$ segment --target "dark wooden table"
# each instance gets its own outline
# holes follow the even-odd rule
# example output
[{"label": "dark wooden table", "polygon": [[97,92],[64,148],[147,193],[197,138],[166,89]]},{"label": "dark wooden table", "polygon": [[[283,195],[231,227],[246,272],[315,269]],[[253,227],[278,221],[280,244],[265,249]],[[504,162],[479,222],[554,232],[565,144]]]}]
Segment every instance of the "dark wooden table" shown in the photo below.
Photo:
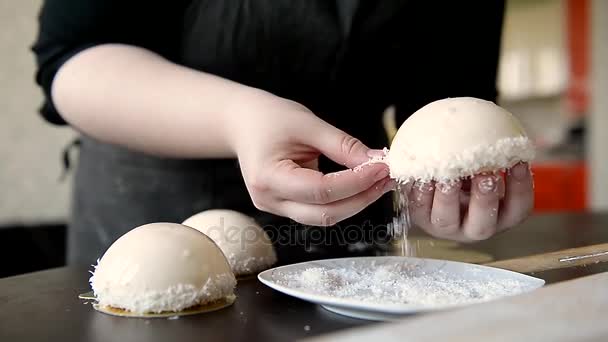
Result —
[{"label": "dark wooden table", "polygon": [[[0,341],[63,341],[67,342],[120,341],[144,341],[148,342],[165,341],[287,341],[373,323],[339,316],[312,304],[283,295],[266,287],[254,279],[238,282],[236,303],[231,307],[212,313],[183,317],[175,320],[161,319],[139,319],[119,318],[96,312],[87,304],[77,298],[77,294],[89,291],[87,269],[61,268],[8,278],[0,279]],[[608,215],[574,214],[534,216],[517,228],[486,241],[468,247],[491,254],[497,260],[518,257],[568,248],[608,242]],[[534,274],[550,283],[571,279],[608,270],[608,263],[582,267],[542,272]]]}]

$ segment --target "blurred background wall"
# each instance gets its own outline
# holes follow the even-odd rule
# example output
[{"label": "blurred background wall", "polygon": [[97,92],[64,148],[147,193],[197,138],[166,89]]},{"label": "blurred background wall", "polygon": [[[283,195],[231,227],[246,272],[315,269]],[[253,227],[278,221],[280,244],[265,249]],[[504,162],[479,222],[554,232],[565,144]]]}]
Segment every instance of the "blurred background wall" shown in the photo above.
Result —
[{"label": "blurred background wall", "polygon": [[0,178],[0,225],[13,224],[33,224],[65,221],[68,205],[69,182],[59,182],[61,171],[60,151],[72,136],[72,132],[65,128],[54,128],[43,122],[37,113],[42,97],[40,92],[33,82],[34,66],[34,57],[28,50],[35,37],[37,13],[42,1],[38,0],[15,1],[11,0],[0,0],[0,22],[2,26],[0,33]]},{"label": "blurred background wall", "polygon": [[585,123],[588,115],[588,72],[589,68],[588,47],[589,33],[588,0],[508,0],[504,25],[498,83],[501,104],[519,117],[538,147],[539,154],[533,166],[536,185],[535,212],[572,211],[585,211],[589,206],[589,170],[585,155],[586,127]]},{"label": "blurred background wall", "polygon": [[72,139],[73,133],[70,129],[52,127],[42,121],[37,111],[42,99],[41,93],[33,82],[34,58],[29,49],[35,37],[37,12],[42,4],[42,0],[0,0],[0,273],[0,277],[59,266],[65,262],[65,222],[68,209],[69,180],[59,182],[62,169],[60,155],[62,148]]},{"label": "blurred background wall", "polygon": [[590,194],[592,210],[604,211],[608,210],[608,62],[608,16],[608,1],[600,0],[592,0],[588,11],[590,19],[591,34],[590,45],[591,54],[590,58],[591,62],[590,68],[591,72],[589,87],[591,91],[591,98],[589,110],[591,115],[588,125],[590,134],[587,156],[591,171]]},{"label": "blurred background wall", "polygon": [[[605,157],[608,146],[608,80],[607,71],[608,27],[606,23],[608,0],[508,0],[505,22],[498,85],[501,96],[499,102],[519,117],[539,148],[539,159],[533,166],[536,177],[536,213],[571,211],[608,210],[608,164]],[[51,126],[42,121],[37,111],[42,99],[40,91],[34,84],[34,59],[29,49],[35,37],[37,13],[43,0],[0,0],[0,116],[0,261],[0,276],[59,265],[63,263],[65,224],[69,206],[68,200],[70,179],[59,181],[62,172],[61,151],[75,136],[71,129]],[[18,263],[3,254],[9,246],[29,246]]]}]

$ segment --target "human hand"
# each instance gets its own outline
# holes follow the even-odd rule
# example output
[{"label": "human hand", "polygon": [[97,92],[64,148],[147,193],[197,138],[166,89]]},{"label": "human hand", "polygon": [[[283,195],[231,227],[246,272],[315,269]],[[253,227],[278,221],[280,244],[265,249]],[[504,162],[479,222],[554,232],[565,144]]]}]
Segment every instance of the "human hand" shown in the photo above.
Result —
[{"label": "human hand", "polygon": [[[229,121],[232,128],[230,141],[238,158],[247,189],[256,207],[261,210],[290,218],[299,223],[320,226],[332,225],[354,215],[395,187],[394,181],[390,179],[387,165],[383,163],[367,163],[371,157],[378,156],[383,151],[371,150],[360,141],[322,120],[300,104],[262,92],[248,99],[246,108],[240,107],[234,113],[234,119]],[[318,157],[322,154],[335,162],[350,168],[339,172],[324,174],[318,170]]]},{"label": "human hand", "polygon": [[477,175],[470,180],[459,182],[451,186],[433,183],[415,184],[407,187],[410,210],[410,217],[413,223],[435,237],[466,242],[486,239],[523,221],[531,211],[534,202],[533,179],[527,164],[521,163],[507,171],[505,179],[500,174]]}]

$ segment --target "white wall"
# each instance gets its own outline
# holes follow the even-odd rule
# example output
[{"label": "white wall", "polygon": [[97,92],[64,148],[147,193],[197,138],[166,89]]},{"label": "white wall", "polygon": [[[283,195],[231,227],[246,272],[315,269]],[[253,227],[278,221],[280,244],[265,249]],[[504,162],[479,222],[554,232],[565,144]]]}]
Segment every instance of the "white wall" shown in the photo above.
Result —
[{"label": "white wall", "polygon": [[565,31],[565,0],[509,0],[507,4],[504,22],[501,46],[501,56],[497,84],[500,96],[499,102],[519,118],[530,136],[543,146],[554,146],[563,142],[571,119],[564,104],[564,92],[567,86],[568,66]]},{"label": "white wall", "polygon": [[591,95],[590,112],[588,125],[589,131],[588,157],[590,161],[590,203],[593,210],[608,210],[608,0],[591,0],[591,50]]},{"label": "white wall", "polygon": [[19,222],[32,223],[65,219],[68,203],[69,182],[61,184],[57,181],[61,173],[60,152],[63,146],[70,140],[73,133],[69,128],[55,128],[43,122],[37,113],[37,109],[41,102],[41,93],[33,82],[34,66],[34,58],[29,49],[36,33],[36,19],[41,0],[0,0],[0,225],[11,222]]},{"label": "white wall", "polygon": [[565,35],[566,25],[565,21],[566,17],[565,0],[545,0],[541,1],[519,0],[512,0],[507,2],[506,12],[504,21],[500,63],[498,79],[498,87],[502,98],[506,100],[518,100],[533,97],[542,97],[559,95],[567,88],[568,60]]}]

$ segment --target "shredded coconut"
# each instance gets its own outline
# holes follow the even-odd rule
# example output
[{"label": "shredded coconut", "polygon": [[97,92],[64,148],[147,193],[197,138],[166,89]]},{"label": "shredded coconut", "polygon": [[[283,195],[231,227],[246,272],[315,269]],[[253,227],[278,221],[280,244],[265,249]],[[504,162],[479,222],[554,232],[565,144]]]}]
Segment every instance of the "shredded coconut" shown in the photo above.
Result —
[{"label": "shredded coconut", "polygon": [[123,309],[136,313],[147,313],[178,312],[193,306],[198,305],[207,304],[226,297],[232,295],[236,282],[233,274],[218,274],[220,275],[211,276],[202,287],[189,284],[180,284],[172,286],[163,291],[155,291],[151,290],[134,293],[115,289],[116,284],[107,282],[99,283],[93,282],[94,276],[90,280],[99,305]]},{"label": "shredded coconut", "polygon": [[[475,277],[456,277],[452,274],[448,274],[441,269],[426,273],[414,267],[399,263],[393,264],[373,265],[363,268],[340,268],[334,268],[314,267],[290,273],[285,272],[281,276],[276,278],[281,285],[301,290],[309,293],[378,304],[410,304],[426,307],[465,304],[485,301],[523,292],[529,287],[525,283],[511,279],[491,279]],[[480,272],[478,269],[472,272]]]},{"label": "shredded coconut", "polygon": [[446,158],[438,159],[438,157],[428,156],[422,158],[412,155],[410,150],[399,150],[391,149],[388,160],[392,177],[403,183],[413,180],[421,182],[428,182],[432,180],[448,183],[459,179],[473,176],[478,173],[482,172],[503,170],[511,167],[520,162],[528,162],[534,159],[535,153],[532,141],[527,136],[520,136],[500,139],[493,144],[477,146]]},{"label": "shredded coconut", "polygon": [[387,162],[387,158],[389,151],[386,147],[382,149],[383,155],[379,156],[374,156],[372,157],[367,161],[359,165],[354,168],[353,169],[354,172],[359,172],[363,169],[362,168],[368,165],[379,163],[385,163]]},{"label": "shredded coconut", "polygon": [[245,253],[230,253],[227,257],[229,263],[234,273],[238,275],[246,275],[251,274],[267,269],[274,264],[277,260],[276,253],[275,255],[273,250],[271,255],[263,256],[250,256],[242,255]]}]

